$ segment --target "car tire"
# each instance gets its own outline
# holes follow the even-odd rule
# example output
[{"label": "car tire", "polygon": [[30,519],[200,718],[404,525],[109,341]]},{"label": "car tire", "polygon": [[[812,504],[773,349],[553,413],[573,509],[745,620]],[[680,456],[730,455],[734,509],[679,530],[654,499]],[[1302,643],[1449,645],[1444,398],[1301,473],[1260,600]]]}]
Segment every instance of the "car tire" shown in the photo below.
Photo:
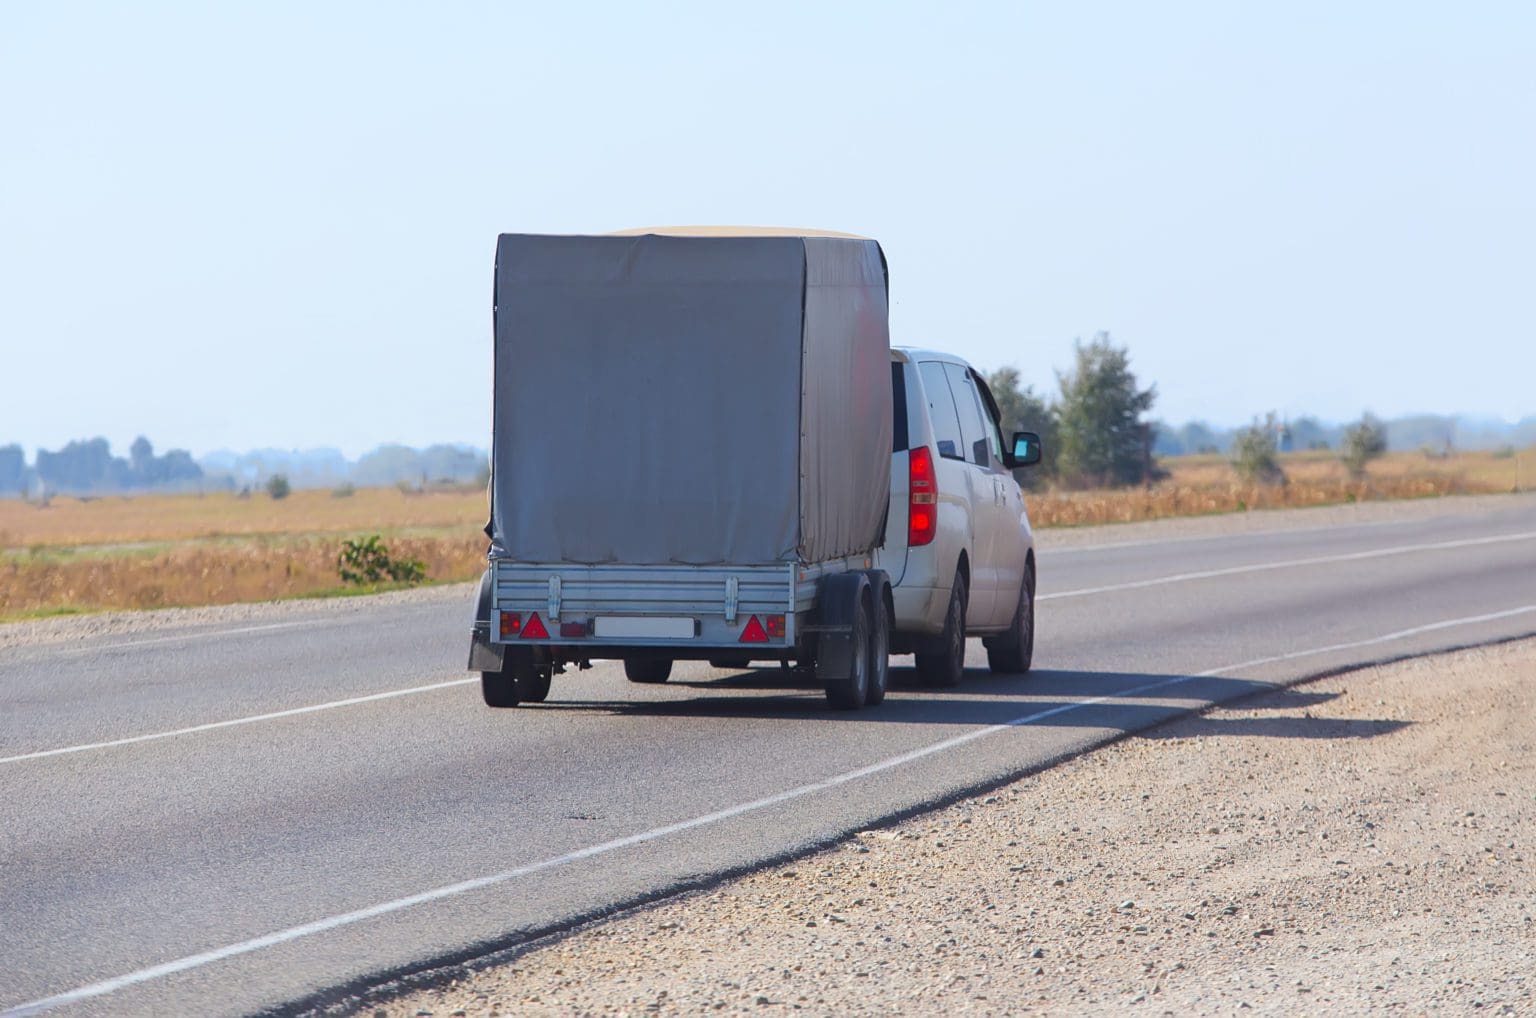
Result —
[{"label": "car tire", "polygon": [[664,684],[669,678],[673,663],[670,659],[624,659],[624,669],[626,677],[630,682],[649,684]]},{"label": "car tire", "polygon": [[889,656],[891,620],[883,598],[879,596],[879,588],[875,586],[874,614],[870,631],[868,679],[864,702],[868,706],[875,706],[883,702],[889,687]]},{"label": "car tire", "polygon": [[1006,633],[985,640],[989,667],[993,674],[1026,674],[1031,668],[1035,631],[1035,614],[1034,607],[1036,579],[1032,562],[1026,568],[1021,586],[1019,603],[1009,629]]},{"label": "car tire", "polygon": [[864,705],[870,689],[870,658],[871,630],[868,605],[865,598],[860,597],[855,607],[850,638],[850,673],[846,678],[828,681],[825,688],[827,700],[832,707],[843,710],[856,709]]},{"label": "car tire", "polygon": [[957,571],[942,633],[934,642],[934,650],[916,653],[916,668],[919,679],[924,685],[935,687],[954,687],[960,683],[964,673],[966,608],[968,591],[964,576]]}]

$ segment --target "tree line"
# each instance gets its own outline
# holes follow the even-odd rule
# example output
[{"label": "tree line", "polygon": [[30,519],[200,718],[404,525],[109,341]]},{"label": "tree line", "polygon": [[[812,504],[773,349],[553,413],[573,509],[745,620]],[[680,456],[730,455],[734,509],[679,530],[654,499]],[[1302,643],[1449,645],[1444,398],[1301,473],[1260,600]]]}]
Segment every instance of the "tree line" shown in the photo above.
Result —
[{"label": "tree line", "polygon": [[1306,417],[1294,423],[1279,421],[1273,413],[1256,419],[1248,426],[1221,435],[1198,421],[1175,431],[1147,417],[1157,400],[1155,384],[1143,388],[1131,368],[1129,350],[1102,331],[1087,342],[1075,341],[1072,367],[1056,373],[1057,393],[1050,396],[1022,383],[1019,369],[1007,365],[988,374],[987,380],[997,402],[1005,431],[1030,430],[1041,435],[1045,458],[1038,467],[1018,472],[1020,483],[1032,487],[1096,488],[1148,484],[1164,476],[1155,457],[1186,452],[1227,452],[1240,478],[1259,484],[1284,481],[1277,454],[1292,448],[1334,448],[1353,477],[1362,476],[1367,462],[1383,454],[1388,446],[1387,428],[1369,413],[1350,426],[1331,428]]},{"label": "tree line", "polygon": [[196,461],[187,450],[174,449],[158,456],[149,440],[141,436],[131,444],[127,458],[113,455],[108,440],[101,437],[70,442],[57,451],[39,450],[32,464],[19,444],[0,445],[0,498],[44,498],[49,495],[98,495],[150,491],[234,491],[268,488],[278,479],[282,490],[323,487],[341,488],[409,485],[421,488],[442,483],[483,485],[488,471],[488,454],[471,446],[439,444],[420,449],[399,445],[383,445],[351,461],[336,450],[256,450],[246,453],[216,452]]},{"label": "tree line", "polygon": [[195,490],[204,479],[204,472],[186,450],[174,449],[157,456],[150,441],[140,435],[132,444],[127,458],[113,456],[106,438],[72,441],[57,451],[39,450],[34,464],[28,465],[23,448],[15,444],[0,446],[0,496],[55,493],[100,494],[139,490]]}]

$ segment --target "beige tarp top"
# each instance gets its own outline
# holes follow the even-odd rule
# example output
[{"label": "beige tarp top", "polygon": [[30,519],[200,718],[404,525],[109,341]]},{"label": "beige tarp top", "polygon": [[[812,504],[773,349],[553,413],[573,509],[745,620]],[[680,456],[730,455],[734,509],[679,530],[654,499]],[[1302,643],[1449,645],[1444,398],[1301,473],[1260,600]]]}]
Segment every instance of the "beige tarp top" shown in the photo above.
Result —
[{"label": "beige tarp top", "polygon": [[825,230],[781,227],[700,225],[686,226],[662,226],[635,228],[611,232],[608,236],[635,236],[650,235],[688,237],[815,237],[866,240],[871,238],[849,233]]}]

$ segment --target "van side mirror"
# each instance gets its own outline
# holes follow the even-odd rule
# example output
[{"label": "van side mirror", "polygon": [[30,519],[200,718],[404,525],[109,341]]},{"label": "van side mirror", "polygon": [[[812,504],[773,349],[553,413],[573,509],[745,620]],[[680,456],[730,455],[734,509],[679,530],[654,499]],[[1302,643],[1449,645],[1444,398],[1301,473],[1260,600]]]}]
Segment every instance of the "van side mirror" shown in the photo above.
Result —
[{"label": "van side mirror", "polygon": [[1013,436],[1011,453],[1009,466],[1018,467],[1036,465],[1041,461],[1043,451],[1040,438],[1037,433],[1027,432],[1016,432]]}]

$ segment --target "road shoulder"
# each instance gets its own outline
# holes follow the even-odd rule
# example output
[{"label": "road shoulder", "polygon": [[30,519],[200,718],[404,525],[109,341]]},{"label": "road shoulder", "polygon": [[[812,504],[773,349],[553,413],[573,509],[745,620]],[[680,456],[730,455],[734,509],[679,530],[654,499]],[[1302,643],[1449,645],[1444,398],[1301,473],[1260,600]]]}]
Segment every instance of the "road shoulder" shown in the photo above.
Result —
[{"label": "road shoulder", "polygon": [[1521,1014],[1536,1006],[1536,884],[1531,843],[1536,819],[1536,641],[1527,640],[1348,673],[1181,719],[947,808],[848,839],[829,850],[579,930],[435,987],[352,1003],[347,1013],[389,1015],[754,1012],[792,1010],[837,1014],[1087,1012],[1136,1005],[1191,1014],[1456,1008]]}]

